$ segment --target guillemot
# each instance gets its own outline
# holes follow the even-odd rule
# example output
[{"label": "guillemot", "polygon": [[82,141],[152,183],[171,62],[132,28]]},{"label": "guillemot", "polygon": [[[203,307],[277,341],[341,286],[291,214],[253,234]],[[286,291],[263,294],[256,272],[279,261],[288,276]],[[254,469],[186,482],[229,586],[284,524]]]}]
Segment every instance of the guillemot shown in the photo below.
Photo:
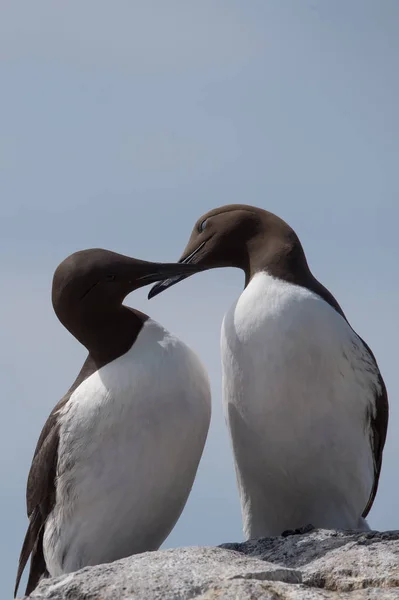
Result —
[{"label": "guillemot", "polygon": [[204,367],[194,352],[150,317],[123,304],[124,299],[131,291],[171,276],[196,272],[198,266],[146,262],[101,249],[91,249],[74,253],[59,265],[54,274],[52,293],[53,306],[58,319],[88,351],[88,356],[75,382],[50,414],[37,444],[27,483],[27,507],[29,525],[20,556],[15,591],[16,595],[22,573],[31,554],[31,562],[26,594],[31,593],[43,576],[56,576],[77,570],[85,566],[114,561],[132,554],[157,549],[173,528],[182,511],[192,487],[209,428],[211,405],[209,381]]},{"label": "guillemot", "polygon": [[[224,411],[232,443],[242,512],[244,533],[247,538],[278,535],[287,530],[298,530],[309,524],[320,528],[369,529],[366,519],[376,496],[388,423],[388,402],[386,388],[373,353],[352,328],[335,298],[311,273],[301,243],[292,228],[276,215],[258,208],[245,205],[228,205],[208,212],[196,223],[180,262],[199,265],[206,269],[221,267],[239,267],[245,272],[245,290],[224,317],[221,336]],[[150,298],[188,276],[181,275],[154,285],[149,294]]]}]

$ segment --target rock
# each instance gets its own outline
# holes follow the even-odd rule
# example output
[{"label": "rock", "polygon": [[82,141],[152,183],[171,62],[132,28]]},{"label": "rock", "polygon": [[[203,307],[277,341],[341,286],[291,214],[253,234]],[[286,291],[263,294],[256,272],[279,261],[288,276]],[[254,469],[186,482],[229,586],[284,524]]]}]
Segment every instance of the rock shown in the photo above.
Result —
[{"label": "rock", "polygon": [[188,548],[165,550],[137,555],[109,564],[86,568],[71,574],[52,579],[43,580],[29,598],[37,600],[252,600],[350,600],[399,599],[399,531],[387,532],[349,532],[314,530],[303,534],[248,541],[244,543],[225,544],[217,548]]}]

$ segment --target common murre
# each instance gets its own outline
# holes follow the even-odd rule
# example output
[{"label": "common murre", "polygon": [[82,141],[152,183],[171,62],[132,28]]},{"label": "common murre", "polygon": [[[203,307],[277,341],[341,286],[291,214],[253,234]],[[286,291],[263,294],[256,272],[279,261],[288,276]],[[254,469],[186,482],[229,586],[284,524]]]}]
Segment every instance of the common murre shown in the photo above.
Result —
[{"label": "common murre", "polygon": [[[246,205],[229,205],[210,211],[198,220],[180,261],[208,269],[220,267],[239,267],[245,272],[245,290],[224,317],[221,340],[224,409],[232,443],[246,538],[279,535],[285,530],[296,530],[311,523],[314,527],[349,529],[368,529],[366,518],[372,506],[377,490],[388,423],[388,400],[385,386],[372,351],[350,326],[340,306],[330,292],[315,279],[308,266],[301,243],[292,228],[272,213]],[[155,285],[149,294],[151,298],[189,275],[180,275]]]},{"label": "common murre", "polygon": [[21,551],[15,590],[16,595],[21,575],[31,554],[31,565],[26,595],[34,589],[43,575],[55,576],[87,566],[112,561],[135,553],[157,549],[171,531],[182,511],[192,487],[207,435],[211,411],[210,388],[206,371],[193,351],[145,314],[123,305],[124,298],[135,289],[173,275],[196,272],[199,266],[155,263],[137,260],[101,249],[92,249],[75,253],[60,264],[54,275],[52,293],[53,307],[60,321],[87,349],[89,354],[75,382],[51,413],[39,438],[29,475],[27,489],[28,530]]}]

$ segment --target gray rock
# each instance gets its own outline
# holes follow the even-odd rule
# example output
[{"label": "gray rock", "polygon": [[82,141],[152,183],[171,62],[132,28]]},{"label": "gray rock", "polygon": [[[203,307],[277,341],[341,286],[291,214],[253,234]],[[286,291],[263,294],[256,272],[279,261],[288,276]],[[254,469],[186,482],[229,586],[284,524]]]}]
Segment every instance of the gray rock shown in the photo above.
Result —
[{"label": "gray rock", "polygon": [[258,600],[350,600],[399,599],[399,532],[345,532],[314,530],[304,534],[262,539],[236,544],[225,544],[218,548],[188,548],[165,550],[137,555],[109,564],[86,568],[74,573],[53,579],[43,580],[29,598],[39,600]]}]

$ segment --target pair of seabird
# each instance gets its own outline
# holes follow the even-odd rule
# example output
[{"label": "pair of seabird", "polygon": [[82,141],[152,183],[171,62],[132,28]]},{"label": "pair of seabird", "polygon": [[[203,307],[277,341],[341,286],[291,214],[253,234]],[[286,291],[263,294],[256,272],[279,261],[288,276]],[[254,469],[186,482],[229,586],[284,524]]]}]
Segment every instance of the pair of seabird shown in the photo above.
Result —
[{"label": "pair of seabird", "polygon": [[312,276],[297,234],[282,220],[267,211],[244,205],[229,205],[211,211],[199,219],[178,264],[159,264],[140,261],[102,250],[90,250],[73,254],[56,269],[53,285],[53,306],[61,322],[90,352],[76,382],[52,412],[39,439],[28,480],[27,504],[30,523],[21,553],[17,585],[30,553],[32,557],[27,593],[33,590],[42,576],[57,575],[159,547],[174,526],[190,493],[207,435],[211,411],[208,377],[198,358],[183,343],[145,315],[121,304],[130,291],[157,280],[149,298],[196,272],[219,267],[237,267],[245,271],[245,290],[226,314],[222,326],[223,405],[232,443],[246,538],[276,535],[310,524],[323,528],[368,529],[366,518],[376,495],[388,420],[387,392],[374,356],[364,341],[353,331],[335,298]]}]

